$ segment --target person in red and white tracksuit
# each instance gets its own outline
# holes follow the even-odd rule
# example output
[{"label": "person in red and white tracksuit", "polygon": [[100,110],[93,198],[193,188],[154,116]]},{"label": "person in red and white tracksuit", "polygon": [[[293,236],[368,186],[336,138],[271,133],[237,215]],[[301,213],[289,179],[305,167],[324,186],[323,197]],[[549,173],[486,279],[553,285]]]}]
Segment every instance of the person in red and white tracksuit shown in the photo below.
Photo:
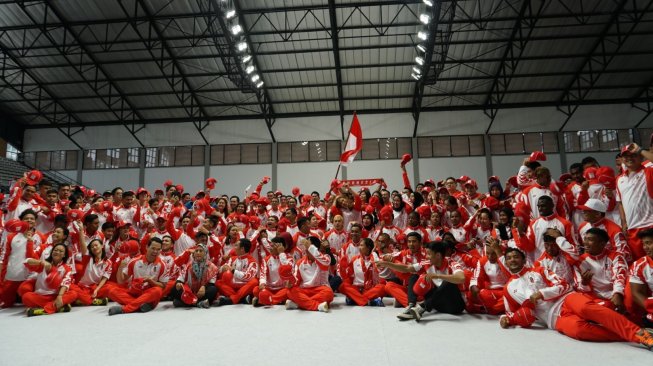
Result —
[{"label": "person in red and white tracksuit", "polygon": [[284,304],[288,298],[287,281],[292,277],[292,273],[294,269],[294,261],[292,256],[286,252],[288,245],[287,241],[283,237],[279,236],[271,239],[270,254],[265,257],[261,262],[259,277],[259,286],[254,288],[253,295],[252,305],[256,307],[260,305],[273,305]]},{"label": "person in red and white tracksuit", "polygon": [[286,310],[299,308],[305,310],[329,312],[329,303],[333,301],[334,295],[329,283],[329,266],[336,263],[332,263],[332,257],[326,253],[328,242],[320,243],[320,239],[312,236],[306,239],[302,239],[298,244],[304,247],[305,255],[296,263],[293,281],[294,285],[288,289],[288,299],[286,302]]},{"label": "person in red and white tracksuit", "polygon": [[534,262],[534,267],[543,267],[555,274],[560,278],[572,285],[575,281],[575,266],[579,257],[579,253],[577,247],[569,243],[559,230],[555,228],[550,228],[545,231],[543,238],[545,250],[539,258]]},{"label": "person in red and white tracksuit", "polygon": [[427,245],[427,250],[428,261],[424,266],[424,272],[415,284],[413,290],[417,294],[423,291],[424,302],[421,304],[417,304],[409,309],[409,314],[402,313],[397,316],[401,320],[415,319],[418,323],[425,313],[434,310],[441,313],[452,314],[461,314],[465,308],[465,304],[459,286],[465,282],[465,274],[462,267],[455,261],[445,257],[449,244],[445,242],[432,242]]},{"label": "person in red and white tracksuit", "polygon": [[625,258],[628,263],[632,263],[632,255],[624,234],[620,226],[614,222],[605,217],[605,213],[607,208],[605,204],[599,200],[595,199],[588,199],[584,204],[579,206],[584,218],[579,227],[578,234],[578,243],[583,242],[586,232],[592,228],[597,228],[607,231],[610,240],[607,244],[606,249],[610,251],[615,251],[619,253]]},{"label": "person in red and white tracksuit", "polygon": [[252,243],[247,239],[240,239],[234,246],[235,256],[229,258],[226,264],[220,267],[221,278],[215,283],[218,290],[221,295],[215,304],[217,306],[237,304],[243,299],[252,294],[254,289],[258,284],[258,264],[254,258],[249,254]]},{"label": "person in red and white tracksuit", "polygon": [[[162,246],[162,241],[157,238],[151,238],[148,244],[146,254],[137,257],[133,259],[125,266],[123,261],[117,269],[117,279],[119,286],[113,286],[109,294],[109,298],[123,306],[112,306],[109,310],[109,315],[113,315],[125,313],[130,313],[138,311],[143,312],[148,312],[157,306],[160,300],[164,286],[168,281],[166,267],[159,257]],[[138,245],[134,240],[137,252],[138,250]]]},{"label": "person in red and white tracksuit", "polygon": [[[9,221],[5,224],[6,236],[0,246],[0,307],[5,308],[12,307],[15,302],[18,289],[21,284],[28,279],[30,275],[29,271],[24,265],[25,260],[31,258],[39,258],[37,253],[41,239],[39,233],[30,228],[30,224],[25,221],[14,219]],[[23,218],[29,216],[35,220],[35,216],[31,210],[27,210]]]},{"label": "person in red and white tracksuit", "polygon": [[630,292],[626,291],[626,304],[629,313],[633,314],[638,318],[642,319],[642,323],[649,328],[653,327],[653,229],[639,231],[639,237],[642,242],[644,251],[647,255],[639,259],[632,265],[629,278]]},{"label": "person in red and white tracksuit", "polygon": [[76,283],[72,286],[72,290],[77,292],[77,301],[83,305],[106,305],[109,292],[110,286],[105,286],[106,282],[111,278],[112,270],[112,262],[107,258],[103,243],[100,239],[92,239],[86,247],[82,247],[82,251],[76,259]]},{"label": "person in red and white tracksuit", "polygon": [[525,266],[526,255],[517,248],[507,248],[503,262],[512,275],[504,289],[504,298],[507,314],[500,317],[500,324],[503,329],[512,326],[530,327],[537,320],[546,324],[548,328],[557,330],[561,333],[575,339],[586,341],[628,341],[642,344],[649,349],[653,348],[653,337],[644,329],[639,327],[620,314],[597,303],[592,299],[581,293],[571,291],[570,285],[543,267],[532,269]]},{"label": "person in red and white tracksuit", "polygon": [[642,150],[637,144],[630,144],[621,150],[622,161],[627,170],[617,177],[617,201],[621,203],[621,209],[622,227],[627,234],[628,244],[629,245],[633,256],[633,260],[637,260],[645,255],[643,250],[641,241],[637,235],[638,232],[646,229],[653,228],[653,167],[647,167],[642,164],[642,158],[653,160],[653,151]]},{"label": "person in red and white tracksuit", "polygon": [[628,267],[625,260],[621,254],[606,249],[609,237],[606,231],[598,228],[592,228],[586,232],[584,240],[585,253],[580,257],[576,266],[576,277],[577,291],[585,293],[588,296],[594,298],[597,303],[615,310],[621,313],[625,312],[624,301],[625,288],[628,274]]},{"label": "person in red and white tracksuit", "polygon": [[559,189],[551,179],[550,171],[544,167],[538,167],[535,171],[536,180],[533,184],[523,190],[520,200],[525,203],[530,210],[531,218],[535,219],[541,216],[541,214],[538,209],[538,201],[540,197],[545,196],[551,197],[554,203],[555,210],[558,215],[566,219],[566,212],[564,208],[563,196]]},{"label": "person in red and white tracksuit", "polygon": [[543,234],[550,228],[556,228],[564,235],[568,242],[575,245],[575,241],[574,237],[572,224],[567,220],[554,212],[554,203],[552,198],[548,196],[542,196],[538,199],[537,208],[539,212],[539,217],[530,221],[526,235],[519,235],[516,239],[518,247],[524,250],[530,263],[532,263],[540,257],[544,251],[544,245]]},{"label": "person in red and white tracksuit", "polygon": [[73,291],[69,291],[72,281],[71,274],[71,269],[66,263],[68,259],[68,250],[64,244],[57,244],[53,248],[49,257],[43,261],[37,259],[29,258],[25,261],[25,266],[32,272],[38,273],[35,282],[24,282],[19,289],[23,303],[28,308],[27,315],[30,316],[46,314],[52,314],[56,312],[66,312],[70,311],[70,304],[77,299],[77,293]]},{"label": "person in red and white tracksuit", "polygon": [[338,290],[350,299],[352,304],[363,306],[367,305],[374,306],[384,306],[381,300],[385,293],[384,286],[381,282],[378,269],[375,262],[379,259],[374,250],[374,242],[368,238],[364,238],[359,241],[358,245],[359,255],[354,256],[347,264],[347,268],[340,271],[343,281]]},{"label": "person in red and white tracksuit", "polygon": [[483,312],[494,315],[498,315],[504,313],[503,289],[507,279],[507,275],[504,269],[498,262],[498,258],[503,255],[499,239],[488,237],[486,240],[486,246],[485,255],[480,258],[469,284],[469,296],[467,296],[468,305],[466,308],[468,312]]},{"label": "person in red and white tracksuit", "polygon": [[339,253],[346,243],[347,241],[347,233],[344,229],[344,219],[341,215],[337,215],[333,217],[333,228],[324,234],[324,240],[328,241],[332,252],[335,253]]},{"label": "person in red and white tracksuit", "polygon": [[21,178],[11,189],[11,194],[7,204],[7,212],[5,216],[5,221],[18,218],[24,211],[29,209],[35,212],[39,212],[41,208],[37,201],[33,198],[36,196],[36,190],[35,186],[27,184],[24,178]]}]

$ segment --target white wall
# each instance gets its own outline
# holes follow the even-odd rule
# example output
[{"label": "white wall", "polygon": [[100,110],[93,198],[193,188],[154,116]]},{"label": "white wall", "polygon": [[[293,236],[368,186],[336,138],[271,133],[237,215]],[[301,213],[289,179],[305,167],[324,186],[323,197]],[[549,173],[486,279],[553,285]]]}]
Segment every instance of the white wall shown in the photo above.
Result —
[{"label": "white wall", "polygon": [[487,177],[485,156],[481,157],[456,157],[419,159],[419,164],[420,180],[424,181],[430,178],[437,182],[451,176],[455,178],[465,175],[477,181],[480,191],[487,191],[487,185],[486,179]]},{"label": "white wall", "polygon": [[57,172],[71,179],[76,181],[77,179],[77,171],[75,170],[62,170]]},{"label": "white wall", "polygon": [[[321,196],[328,191],[331,181],[334,179],[338,164],[338,162],[309,162],[307,163],[285,163],[277,165],[277,175],[278,179],[277,188],[285,194],[291,194],[292,187],[296,186],[299,187],[302,193],[309,193],[314,190],[320,192]],[[359,162],[355,161],[350,166],[355,166]],[[339,179],[343,175],[339,174]]]},{"label": "white wall", "polygon": [[[152,192],[154,190],[158,188],[163,188],[163,183],[167,180],[172,178],[174,185],[181,184],[184,186],[184,192],[188,192],[193,195],[204,188],[204,166],[198,167],[182,167],[160,168],[149,168],[145,169],[145,187]],[[138,184],[138,174],[136,177]]]},{"label": "white wall", "polygon": [[[214,166],[210,166],[210,176],[218,180],[215,191],[211,194],[219,194],[236,195],[243,197],[245,188],[251,184],[250,192],[252,192],[260,181],[263,176],[271,176],[271,164],[249,164],[247,165],[236,165]],[[263,188],[263,192],[272,189],[272,184],[270,183]],[[200,181],[203,185],[203,180]]]},{"label": "white wall", "polygon": [[138,188],[139,176],[139,169],[98,169],[96,170],[84,170],[82,173],[82,184],[99,192],[112,189],[119,186],[126,190],[135,190]]}]

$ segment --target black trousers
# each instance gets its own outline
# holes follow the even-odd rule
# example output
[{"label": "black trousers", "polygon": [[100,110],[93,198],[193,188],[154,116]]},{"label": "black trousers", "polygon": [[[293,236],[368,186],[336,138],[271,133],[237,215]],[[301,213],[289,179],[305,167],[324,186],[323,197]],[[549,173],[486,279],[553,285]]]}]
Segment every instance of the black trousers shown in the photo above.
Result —
[{"label": "black trousers", "polygon": [[434,310],[441,313],[454,314],[461,314],[465,308],[465,304],[458,286],[444,280],[441,285],[430,290],[425,296],[424,306],[427,311],[431,311]]},{"label": "black trousers", "polygon": [[[202,298],[198,297],[198,302],[208,298],[210,304],[212,304],[216,298],[218,291],[217,287],[214,284],[210,283],[205,286],[205,294]],[[170,292],[170,296],[173,300],[176,299],[180,301],[182,296],[183,290],[177,290],[176,285],[175,285]],[[195,305],[189,305],[183,304],[187,307],[191,307]]]}]

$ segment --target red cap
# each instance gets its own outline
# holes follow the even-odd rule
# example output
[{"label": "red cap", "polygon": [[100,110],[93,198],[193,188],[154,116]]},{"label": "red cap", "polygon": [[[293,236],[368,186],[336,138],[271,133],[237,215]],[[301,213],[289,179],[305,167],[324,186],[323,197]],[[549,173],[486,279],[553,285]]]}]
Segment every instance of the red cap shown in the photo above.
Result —
[{"label": "red cap", "polygon": [[432,281],[427,281],[425,277],[425,275],[420,275],[418,279],[415,283],[413,289],[414,293],[419,297],[423,297],[424,296],[432,289],[433,285]]},{"label": "red cap", "polygon": [[488,182],[490,183],[496,181],[496,182],[500,182],[500,178],[497,176],[492,176],[488,178]]},{"label": "red cap", "polygon": [[184,186],[181,184],[177,184],[175,187],[178,192],[183,193],[184,191]]},{"label": "red cap", "polygon": [[68,220],[73,221],[80,220],[84,217],[84,213],[82,210],[76,209],[72,209],[67,212],[67,216]]},{"label": "red cap", "polygon": [[593,167],[589,167],[583,171],[583,177],[587,180],[596,180],[597,178],[597,168]]},{"label": "red cap", "polygon": [[572,178],[571,174],[567,173],[565,173],[559,176],[558,181],[563,182],[568,181],[566,180],[572,179]]},{"label": "red cap", "polygon": [[242,214],[238,216],[238,221],[247,225],[249,224],[249,216],[245,214]]},{"label": "red cap", "polygon": [[447,192],[448,194],[448,189],[445,187],[442,186],[438,188],[438,193],[443,192]]},{"label": "red cap", "polygon": [[52,268],[49,274],[46,276],[45,281],[46,285],[51,289],[59,289],[63,281],[63,277],[60,274],[56,268]]},{"label": "red cap", "polygon": [[469,180],[471,179],[468,176],[464,175],[460,177],[456,180],[459,183],[463,183],[468,181]]},{"label": "red cap", "polygon": [[606,175],[600,175],[598,178],[599,183],[601,183],[604,187],[608,189],[615,190],[616,188],[616,179],[617,178]]},{"label": "red cap", "polygon": [[311,200],[311,196],[310,196],[306,194],[302,196],[301,203],[305,205],[307,205],[309,204]]},{"label": "red cap", "polygon": [[632,155],[636,154],[635,152],[631,151],[631,148],[633,144],[629,144],[621,148],[621,155]]},{"label": "red cap", "polygon": [[597,169],[597,175],[600,179],[601,176],[604,176],[615,177],[615,173],[613,169],[611,167],[607,166],[604,166]]},{"label": "red cap", "polygon": [[194,305],[196,304],[198,300],[197,296],[193,293],[190,287],[186,284],[184,284],[183,287],[183,291],[181,297],[182,302],[183,302],[188,305]]},{"label": "red cap", "polygon": [[337,179],[333,179],[331,182],[330,186],[331,190],[333,190],[337,188],[341,183],[341,181]]},{"label": "red cap", "polygon": [[492,196],[488,196],[485,200],[484,203],[486,207],[492,210],[495,210],[499,208],[500,203],[496,198]]},{"label": "red cap", "polygon": [[215,184],[217,183],[217,179],[213,178],[207,178],[205,182],[205,187],[211,190],[215,188]]},{"label": "red cap", "polygon": [[100,206],[103,212],[109,212],[113,210],[113,203],[110,201],[103,201]]},{"label": "red cap", "polygon": [[541,151],[535,151],[531,153],[529,157],[529,161],[533,162],[536,161],[546,161],[547,159],[546,155]]},{"label": "red cap", "polygon": [[295,186],[294,188],[293,186],[291,193],[292,191],[293,196],[297,197],[298,195],[299,197],[300,192],[300,188]]},{"label": "red cap", "polygon": [[270,204],[270,202],[267,197],[261,197],[254,201],[258,204],[262,204],[260,205],[266,206]]},{"label": "red cap", "polygon": [[508,183],[510,183],[510,185],[514,187],[518,187],[518,185],[517,176],[512,176],[508,179]]},{"label": "red cap", "polygon": [[156,189],[154,192],[155,196],[157,194],[164,194],[164,191],[160,189]]},{"label": "red cap", "polygon": [[435,187],[436,185],[434,180],[432,179],[427,179],[424,183],[424,185],[431,185]]},{"label": "red cap", "polygon": [[165,181],[163,185],[167,188],[167,187],[172,186],[174,185],[173,181],[169,179]]},{"label": "red cap", "polygon": [[478,188],[477,182],[475,180],[471,179],[469,179],[462,185],[465,186],[469,186],[467,185],[474,187],[474,188]]},{"label": "red cap", "polygon": [[284,194],[279,190],[278,190],[274,192],[275,196],[280,196]]},{"label": "red cap", "polygon": [[401,161],[401,166],[403,166],[412,160],[412,155],[410,154],[403,154]]},{"label": "red cap", "polygon": [[372,195],[369,200],[369,205],[370,205],[375,208],[378,208],[380,205],[380,200],[377,196],[373,195]]},{"label": "red cap", "polygon": [[93,197],[95,196],[97,192],[96,191],[92,189],[88,189],[86,192],[86,197]]},{"label": "red cap", "polygon": [[20,219],[10,219],[12,220],[8,220],[5,224],[5,230],[6,230],[11,233],[23,233],[29,230],[29,225],[27,222],[19,220]]},{"label": "red cap", "polygon": [[35,185],[39,183],[42,179],[43,177],[42,173],[38,170],[32,170],[25,174],[26,182],[30,185]]},{"label": "red cap", "polygon": [[426,192],[427,194],[431,192],[432,192],[432,191],[431,187],[427,186],[426,186],[422,188],[422,192]]},{"label": "red cap", "polygon": [[285,281],[291,280],[293,277],[293,269],[291,265],[289,264],[283,264],[279,266],[278,271],[280,278]]},{"label": "red cap", "polygon": [[391,206],[384,206],[381,210],[379,214],[379,218],[384,221],[385,221],[386,224],[391,223],[393,219],[393,210]]},{"label": "red cap", "polygon": [[256,215],[252,215],[248,217],[249,223],[252,228],[253,229],[257,229],[261,224],[261,219]]},{"label": "red cap", "polygon": [[116,229],[119,229],[126,226],[131,226],[131,223],[121,220],[116,224]]},{"label": "red cap", "polygon": [[426,206],[419,206],[421,207],[417,207],[415,211],[423,218],[429,218],[431,215],[431,211],[430,207]]},{"label": "red cap", "polygon": [[263,184],[266,184],[270,182],[271,178],[268,176],[264,176],[262,179]]}]

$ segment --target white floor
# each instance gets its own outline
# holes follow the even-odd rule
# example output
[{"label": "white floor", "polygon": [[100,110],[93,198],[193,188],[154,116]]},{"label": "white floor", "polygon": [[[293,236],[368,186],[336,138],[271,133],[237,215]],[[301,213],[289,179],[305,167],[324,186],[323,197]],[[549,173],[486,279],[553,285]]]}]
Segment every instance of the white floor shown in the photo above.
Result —
[{"label": "white floor", "polygon": [[653,353],[634,344],[622,343],[595,343],[579,342],[547,329],[500,329],[496,317],[464,315],[459,317],[441,314],[430,314],[418,324],[413,321],[399,322],[395,316],[399,310],[390,306],[383,308],[365,308],[344,306],[344,298],[338,295],[329,314],[294,310],[288,312],[284,307],[262,308],[240,305],[208,309],[174,309],[169,301],[162,303],[150,313],[107,316],[107,307],[73,308],[71,313],[27,318],[20,307],[0,311],[0,365],[90,365],[127,364],[154,365],[283,365],[319,366],[372,365],[376,366],[421,365],[503,365],[536,366],[601,364],[606,365],[653,365]]}]

